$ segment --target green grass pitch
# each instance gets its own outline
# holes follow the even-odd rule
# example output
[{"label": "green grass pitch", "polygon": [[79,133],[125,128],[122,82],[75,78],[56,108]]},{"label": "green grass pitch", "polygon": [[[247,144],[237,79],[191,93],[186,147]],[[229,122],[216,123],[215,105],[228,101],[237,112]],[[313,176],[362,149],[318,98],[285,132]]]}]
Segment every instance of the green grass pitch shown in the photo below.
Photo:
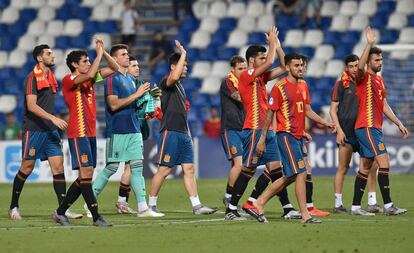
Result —
[{"label": "green grass pitch", "polygon": [[[20,208],[24,221],[9,221],[7,213],[10,200],[11,184],[0,184],[0,252],[100,252],[256,252],[391,252],[414,252],[414,175],[391,176],[391,180],[393,201],[398,205],[409,210],[407,214],[395,217],[380,215],[373,217],[359,217],[335,214],[322,219],[324,223],[317,225],[303,225],[296,221],[287,221],[280,218],[281,212],[280,204],[275,200],[271,200],[266,207],[266,213],[271,223],[261,224],[251,219],[244,222],[231,222],[223,220],[224,210],[221,200],[225,186],[225,180],[198,180],[199,191],[202,202],[208,205],[221,207],[217,214],[206,216],[196,216],[191,213],[190,203],[184,190],[182,180],[170,180],[165,183],[159,198],[159,208],[166,213],[166,217],[160,219],[148,218],[138,218],[133,216],[116,214],[114,206],[118,192],[118,183],[110,183],[99,198],[100,210],[105,218],[115,224],[112,228],[95,228],[89,218],[72,221],[73,226],[68,228],[59,226],[52,221],[51,214],[56,207],[56,200],[53,190],[52,184],[26,184],[20,202]],[[318,208],[330,211],[333,205],[333,178],[314,176],[314,202]],[[344,202],[349,209],[352,198],[353,177],[347,177],[345,184]],[[82,211],[83,200],[81,199],[71,208],[76,211]],[[297,207],[292,185],[288,193],[292,202]],[[136,204],[132,196],[130,206],[135,208]],[[377,198],[381,204],[382,200],[378,190]],[[365,207],[367,198],[365,193],[363,204]],[[251,187],[246,193],[250,193]]]}]

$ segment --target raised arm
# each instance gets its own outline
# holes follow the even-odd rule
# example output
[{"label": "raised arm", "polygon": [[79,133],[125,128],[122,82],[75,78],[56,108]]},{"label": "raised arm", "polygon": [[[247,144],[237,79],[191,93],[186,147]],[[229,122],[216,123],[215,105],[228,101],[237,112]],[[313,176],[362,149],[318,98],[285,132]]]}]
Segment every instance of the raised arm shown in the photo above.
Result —
[{"label": "raised arm", "polygon": [[[269,50],[266,59],[265,63],[256,69],[255,74],[256,77],[261,75],[269,69],[273,64],[275,59],[275,55],[276,45],[278,40],[277,35],[278,37],[279,32],[275,26],[272,26],[269,31],[269,33],[265,33],[266,38],[267,42],[269,45]],[[250,59],[246,59],[247,61]]]},{"label": "raised arm", "polygon": [[384,113],[387,117],[389,119],[396,125],[398,126],[401,133],[403,134],[403,139],[408,138],[409,134],[408,130],[406,128],[403,124],[394,113],[392,109],[389,105],[385,97],[384,100],[384,105],[383,109]]},{"label": "raised arm", "polygon": [[367,28],[365,31],[366,38],[367,40],[367,44],[360,58],[358,65],[358,75],[362,77],[365,71],[365,64],[367,63],[370,49],[371,49],[377,39],[375,34],[371,27],[367,27]]},{"label": "raised arm", "polygon": [[168,87],[169,87],[175,84],[180,78],[185,66],[186,56],[186,51],[179,41],[177,40],[175,40],[176,47],[179,49],[180,53],[180,58],[175,67],[174,70],[172,70],[168,78],[166,83]]},{"label": "raised arm", "polygon": [[97,37],[95,39],[102,45],[103,51],[103,57],[108,67],[102,68],[100,71],[102,78],[105,78],[110,75],[114,73],[119,70],[119,66],[115,60],[104,50],[104,44],[103,40]]},{"label": "raised arm", "polygon": [[271,70],[270,77],[269,75],[269,80],[272,80],[278,77],[284,73],[285,73],[286,69],[285,61],[284,60],[285,54],[282,48],[279,38],[277,36],[276,41],[276,52],[279,60],[280,66],[275,68],[276,69]]},{"label": "raised arm", "polygon": [[103,54],[104,48],[103,50],[103,46],[97,39],[96,42],[96,53],[97,55],[91,66],[86,74],[81,74],[77,76],[74,80],[74,84],[77,85],[79,85],[87,81],[95,78],[96,74],[98,71],[99,67]]}]

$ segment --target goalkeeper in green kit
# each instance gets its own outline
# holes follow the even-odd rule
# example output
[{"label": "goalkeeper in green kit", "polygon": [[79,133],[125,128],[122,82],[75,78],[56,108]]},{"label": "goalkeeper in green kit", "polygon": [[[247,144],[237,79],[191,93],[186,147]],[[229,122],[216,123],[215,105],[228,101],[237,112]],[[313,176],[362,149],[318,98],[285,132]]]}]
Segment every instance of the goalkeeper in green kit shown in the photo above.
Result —
[{"label": "goalkeeper in green kit", "polygon": [[[155,116],[158,112],[155,107],[154,98],[159,98],[161,95],[161,89],[155,86],[151,91],[147,92],[140,98],[136,101],[137,109],[137,114],[140,124],[142,137],[145,141],[149,136],[149,127],[147,121]],[[130,168],[125,168],[121,178],[118,200],[116,206],[118,213],[126,213],[135,214],[136,212],[128,206],[128,201],[130,190]],[[149,209],[146,200],[146,193],[145,180],[141,172],[139,180],[140,183],[139,188],[141,191],[138,197],[138,217],[162,217],[163,215],[156,213]],[[140,74],[139,64],[136,58],[130,55],[129,58],[129,62],[128,73],[133,76],[136,81],[136,87],[137,89],[146,82],[138,79]]]}]

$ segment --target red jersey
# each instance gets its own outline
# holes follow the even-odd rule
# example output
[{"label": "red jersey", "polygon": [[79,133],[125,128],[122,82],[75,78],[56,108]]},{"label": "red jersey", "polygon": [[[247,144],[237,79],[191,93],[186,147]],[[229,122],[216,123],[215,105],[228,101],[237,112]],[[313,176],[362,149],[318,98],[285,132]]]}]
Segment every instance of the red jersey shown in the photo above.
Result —
[{"label": "red jersey", "polygon": [[377,128],[382,129],[383,118],[383,114],[384,98],[386,98],[386,90],[383,78],[375,74],[371,74],[367,70],[364,75],[356,79],[356,94],[358,98],[358,112],[357,119],[355,125],[355,129],[362,128]]},{"label": "red jersey", "polygon": [[68,124],[67,133],[68,138],[87,137],[96,137],[96,107],[95,92],[93,86],[95,80],[92,79],[79,85],[75,85],[74,82],[76,76],[72,74],[68,74],[63,78],[62,83],[62,88],[64,97],[69,110],[69,120]]},{"label": "red jersey", "polygon": [[303,136],[305,128],[306,106],[310,101],[309,91],[305,81],[301,80],[297,83],[290,83],[286,76],[274,86],[270,94],[269,105],[270,109],[276,112],[277,124],[277,132],[287,132],[300,139]]},{"label": "red jersey", "polygon": [[[271,72],[266,72],[259,76],[255,77],[256,68],[249,68],[241,73],[239,80],[239,93],[242,100],[243,107],[246,113],[243,129],[262,129],[266,116],[268,108],[267,94],[266,87],[270,73]],[[272,130],[272,127],[269,127],[269,130]]]}]

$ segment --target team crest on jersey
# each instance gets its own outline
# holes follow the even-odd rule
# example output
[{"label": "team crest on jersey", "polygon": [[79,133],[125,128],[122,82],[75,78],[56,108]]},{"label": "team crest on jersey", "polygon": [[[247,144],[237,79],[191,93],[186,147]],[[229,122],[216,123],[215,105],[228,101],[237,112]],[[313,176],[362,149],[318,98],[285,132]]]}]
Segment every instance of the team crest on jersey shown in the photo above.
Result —
[{"label": "team crest on jersey", "polygon": [[247,71],[248,75],[252,75],[254,71],[254,69],[250,69]]},{"label": "team crest on jersey", "polygon": [[274,101],[273,97],[272,96],[269,100],[269,105],[273,105]]},{"label": "team crest on jersey", "polygon": [[81,163],[87,163],[88,162],[88,158],[87,154],[83,154],[81,157]]},{"label": "team crest on jersey", "polygon": [[379,143],[378,146],[379,150],[381,151],[385,150],[385,147],[383,143]]},{"label": "team crest on jersey", "polygon": [[231,147],[231,152],[232,154],[236,154],[237,152],[237,148],[234,146]]},{"label": "team crest on jersey", "polygon": [[299,169],[303,169],[305,166],[305,164],[303,160],[299,160],[298,163]]},{"label": "team crest on jersey", "polygon": [[307,149],[306,145],[303,145],[302,149],[303,153],[307,153]]},{"label": "team crest on jersey", "polygon": [[164,160],[163,158],[164,162],[168,162],[166,163],[170,162],[170,155],[166,154],[165,156],[164,154]]},{"label": "team crest on jersey", "polygon": [[33,146],[29,151],[29,155],[31,156],[35,156],[36,152],[36,150]]}]

